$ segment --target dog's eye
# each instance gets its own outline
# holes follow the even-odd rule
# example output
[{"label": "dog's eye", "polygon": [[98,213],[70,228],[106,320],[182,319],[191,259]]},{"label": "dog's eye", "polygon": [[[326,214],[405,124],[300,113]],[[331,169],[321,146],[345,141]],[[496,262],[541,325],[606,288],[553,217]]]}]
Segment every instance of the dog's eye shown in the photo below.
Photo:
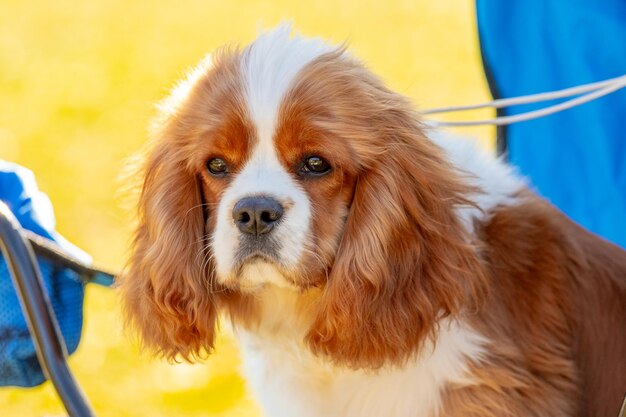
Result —
[{"label": "dog's eye", "polygon": [[310,156],[305,159],[300,169],[300,173],[303,175],[323,175],[329,172],[331,168],[330,164],[322,158],[318,156]]},{"label": "dog's eye", "polygon": [[215,176],[224,176],[227,172],[227,165],[225,161],[223,159],[219,158],[213,158],[207,162],[207,167],[210,173]]}]

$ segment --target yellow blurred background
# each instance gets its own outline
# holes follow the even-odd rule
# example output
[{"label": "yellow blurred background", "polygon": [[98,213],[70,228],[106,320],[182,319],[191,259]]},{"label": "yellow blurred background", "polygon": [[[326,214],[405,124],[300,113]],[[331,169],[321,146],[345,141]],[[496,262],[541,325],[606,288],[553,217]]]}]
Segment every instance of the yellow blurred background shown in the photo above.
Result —
[{"label": "yellow blurred background", "polygon": [[[142,147],[155,102],[164,97],[176,80],[208,52],[225,43],[244,44],[252,40],[260,27],[269,28],[284,20],[292,20],[295,29],[306,35],[324,37],[337,44],[347,39],[351,50],[394,89],[410,97],[421,108],[486,101],[489,93],[482,73],[472,0],[392,0],[244,1],[66,0],[40,1],[0,0],[0,158],[21,163],[35,172],[41,189],[50,195],[56,211],[58,231],[93,255],[96,263],[118,270],[122,265],[131,225],[131,214],[121,207],[119,174],[125,159]],[[87,289],[83,341],[69,363],[99,416],[251,416],[260,415],[238,372],[239,352],[228,330],[223,331],[215,355],[203,365],[171,365],[142,356],[135,345],[122,334],[117,300],[113,290],[92,286]],[[35,389],[0,388],[0,415],[4,417],[64,416],[63,409],[49,382]],[[479,138],[489,147],[493,132],[486,127],[462,132]],[[462,117],[486,117],[487,113],[467,113]]]}]

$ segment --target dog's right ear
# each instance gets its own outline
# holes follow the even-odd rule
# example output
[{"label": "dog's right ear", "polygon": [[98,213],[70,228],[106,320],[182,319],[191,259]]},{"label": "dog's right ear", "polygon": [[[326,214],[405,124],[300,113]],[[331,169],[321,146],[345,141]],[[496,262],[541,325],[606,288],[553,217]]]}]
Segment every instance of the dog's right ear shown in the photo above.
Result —
[{"label": "dog's right ear", "polygon": [[165,140],[158,140],[148,155],[144,167],[143,184],[138,205],[138,223],[132,244],[130,257],[120,279],[119,287],[127,323],[138,331],[145,347],[172,361],[178,356],[190,362],[213,348],[217,313],[210,286],[213,270],[205,239],[205,221],[201,193],[196,175],[187,171],[182,155]]},{"label": "dog's right ear", "polygon": [[207,212],[202,201],[199,175],[189,163],[191,151],[173,127],[181,107],[190,105],[184,102],[193,94],[194,85],[208,73],[209,59],[203,61],[160,107],[161,117],[155,124],[151,145],[143,159],[138,176],[141,180],[139,201],[137,207],[137,223],[128,261],[118,282],[127,325],[138,332],[145,347],[172,361],[179,357],[190,362],[213,350],[217,320],[216,301],[211,287],[214,282],[214,267],[206,236]]}]

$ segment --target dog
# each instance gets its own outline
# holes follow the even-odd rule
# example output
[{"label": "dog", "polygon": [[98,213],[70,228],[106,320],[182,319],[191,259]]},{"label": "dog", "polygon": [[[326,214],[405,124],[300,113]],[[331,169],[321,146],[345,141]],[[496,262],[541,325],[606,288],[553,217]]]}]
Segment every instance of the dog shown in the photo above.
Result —
[{"label": "dog", "polygon": [[617,416],[626,387],[626,252],[581,228],[536,194],[514,170],[468,141],[444,137],[422,122],[409,100],[390,90],[343,47],[291,34],[290,26],[278,26],[242,49],[225,47],[206,59],[161,104],[143,164],[137,226],[128,262],[118,284],[128,325],[137,331],[145,347],[169,360],[197,361],[213,351],[219,311],[231,322],[243,350],[245,375],[267,416],[483,416]]}]

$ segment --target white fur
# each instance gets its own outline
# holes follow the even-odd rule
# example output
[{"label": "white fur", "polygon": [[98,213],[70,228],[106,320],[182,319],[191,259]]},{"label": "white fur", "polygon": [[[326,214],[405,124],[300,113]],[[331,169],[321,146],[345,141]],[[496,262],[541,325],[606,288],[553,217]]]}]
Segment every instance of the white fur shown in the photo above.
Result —
[{"label": "white fur", "polygon": [[265,136],[269,137],[273,134],[281,101],[299,72],[308,64],[318,57],[335,49],[320,39],[307,39],[297,35],[290,39],[291,29],[290,24],[284,24],[271,31],[262,34],[248,47],[244,51],[242,57],[242,68],[244,79],[247,104],[252,119],[261,137]]},{"label": "white fur", "polygon": [[441,131],[431,130],[429,134],[430,139],[444,149],[450,161],[465,178],[468,183],[479,188],[482,192],[468,196],[479,207],[463,207],[458,210],[459,215],[469,231],[473,231],[473,220],[485,220],[496,207],[504,205],[513,205],[517,203],[517,194],[528,186],[526,181],[516,173],[512,167],[490,154],[473,139],[452,135]]},{"label": "white fur", "polygon": [[467,385],[473,383],[468,374],[468,358],[479,361],[483,355],[485,339],[464,323],[447,321],[443,322],[435,345],[428,343],[417,358],[411,361],[403,368],[386,368],[376,371],[353,370],[333,366],[329,362],[313,356],[301,342],[308,325],[306,317],[298,314],[299,304],[307,301],[294,292],[273,288],[264,292],[261,297],[263,304],[263,320],[259,328],[251,332],[237,331],[244,353],[244,372],[267,416],[280,417],[372,417],[386,416],[407,417],[435,416],[441,404],[441,390],[447,384]]},{"label": "white fur", "polygon": [[[238,174],[221,199],[218,210],[216,228],[212,239],[218,277],[222,281],[232,278],[232,270],[240,232],[234,224],[231,213],[233,207],[240,199],[253,195],[266,195],[277,199],[285,208],[283,219],[272,234],[274,240],[281,245],[279,253],[281,267],[285,270],[294,270],[300,261],[308,233],[311,214],[307,195],[280,163],[274,144],[274,136],[281,100],[302,68],[319,56],[334,49],[320,40],[303,38],[297,35],[290,39],[291,29],[290,25],[281,25],[275,30],[262,34],[243,52],[241,61],[246,104],[257,134],[257,143],[243,170]],[[271,283],[283,286],[289,285],[281,276],[277,268],[265,262],[258,261],[250,265],[246,265],[240,278],[244,286],[253,288]]]}]

